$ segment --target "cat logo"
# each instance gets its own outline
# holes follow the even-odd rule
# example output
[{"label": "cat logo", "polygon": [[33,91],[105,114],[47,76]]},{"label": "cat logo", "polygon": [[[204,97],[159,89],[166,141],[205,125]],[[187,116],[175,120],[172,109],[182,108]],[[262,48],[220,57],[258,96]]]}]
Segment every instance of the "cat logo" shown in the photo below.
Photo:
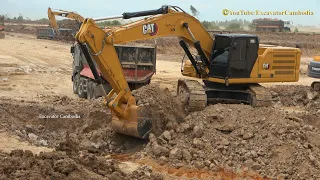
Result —
[{"label": "cat logo", "polygon": [[263,65],[263,69],[269,69],[269,67],[270,67],[268,63],[264,63]]},{"label": "cat logo", "polygon": [[143,25],[142,30],[143,30],[143,34],[146,35],[146,34],[150,34],[150,36],[152,36],[156,35],[158,31],[158,27],[156,23],[151,23],[153,24],[147,24]]},{"label": "cat logo", "polygon": [[68,15],[68,13],[61,13],[60,16],[65,17],[69,16]]}]

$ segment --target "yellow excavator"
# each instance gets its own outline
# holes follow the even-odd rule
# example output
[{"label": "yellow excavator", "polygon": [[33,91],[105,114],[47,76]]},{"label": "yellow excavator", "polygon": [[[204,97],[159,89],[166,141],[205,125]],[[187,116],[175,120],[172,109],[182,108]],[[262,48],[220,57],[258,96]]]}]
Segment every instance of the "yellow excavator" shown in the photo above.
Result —
[{"label": "yellow excavator", "polygon": [[[257,83],[278,82],[298,82],[301,52],[298,48],[278,47],[259,47],[259,39],[256,35],[242,34],[217,34],[213,39],[197,19],[176,6],[164,6],[155,10],[125,13],[119,16],[93,19],[89,18],[84,20],[76,37],[98,84],[102,81],[94,67],[94,60],[98,65],[102,73],[113,89],[105,97],[105,103],[112,111],[112,128],[117,132],[141,138],[147,138],[152,128],[152,119],[148,119],[148,109],[136,106],[136,101],[130,90],[117,55],[114,44],[123,44],[131,41],[151,39],[167,36],[174,36],[179,38],[179,43],[189,59],[183,61],[181,72],[188,79],[178,79],[177,94],[190,112],[204,109],[208,103],[219,101],[237,101],[250,104],[254,106],[271,106],[272,97],[267,89]],[[117,28],[112,29],[105,32],[94,23],[97,21],[108,20],[120,18],[127,19],[139,17],[144,18]],[[190,45],[197,51],[197,55],[193,55],[190,51]]]},{"label": "yellow excavator", "polygon": [[58,10],[52,11],[52,10],[49,6],[48,11],[48,16],[51,27],[54,29],[55,33],[59,35],[60,31],[59,32],[59,27],[56,20],[55,16],[60,16],[66,18],[75,20],[79,22],[79,26],[84,20],[84,18],[82,16],[75,12],[72,12],[64,10]]}]

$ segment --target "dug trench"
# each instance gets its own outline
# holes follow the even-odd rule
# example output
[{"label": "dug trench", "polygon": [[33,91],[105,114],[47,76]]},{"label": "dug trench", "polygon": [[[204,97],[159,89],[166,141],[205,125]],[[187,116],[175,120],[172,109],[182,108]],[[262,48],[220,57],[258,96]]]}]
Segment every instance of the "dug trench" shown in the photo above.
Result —
[{"label": "dug trench", "polygon": [[36,146],[44,146],[52,149],[52,152],[43,152],[39,154],[35,154],[30,151],[15,150],[10,153],[3,152],[0,157],[1,161],[0,165],[1,179],[23,179],[27,177],[38,179],[50,178],[55,179],[173,179],[179,178],[184,179],[194,178],[198,179],[237,178],[257,179],[276,178],[301,179],[315,179],[320,178],[320,136],[319,125],[320,115],[319,111],[320,101],[319,94],[315,92],[310,92],[308,87],[302,86],[276,86],[270,88],[276,100],[273,107],[254,108],[243,104],[220,104],[210,105],[202,111],[186,114],[173,93],[167,89],[163,89],[155,85],[151,84],[133,92],[139,105],[150,109],[149,115],[154,121],[153,131],[148,140],[143,140],[115,133],[110,126],[110,111],[102,105],[100,99],[95,100],[71,99],[65,96],[44,96],[40,102],[0,98],[0,121],[1,129],[14,134]]}]

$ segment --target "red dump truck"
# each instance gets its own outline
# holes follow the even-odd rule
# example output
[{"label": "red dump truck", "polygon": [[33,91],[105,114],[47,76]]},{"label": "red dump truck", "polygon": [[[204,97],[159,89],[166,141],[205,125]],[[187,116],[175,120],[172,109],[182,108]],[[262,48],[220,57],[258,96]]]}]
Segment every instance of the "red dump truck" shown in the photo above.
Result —
[{"label": "red dump truck", "polygon": [[259,19],[254,19],[252,23],[256,31],[263,32],[289,32],[291,31],[290,26],[292,22],[290,21],[286,21],[277,19],[265,18],[261,18]]},{"label": "red dump truck", "polygon": [[[156,46],[139,46],[119,45],[115,45],[116,50],[124,72],[126,78],[130,88],[132,90],[136,89],[150,83],[151,79],[153,75],[156,71]],[[103,96],[101,89],[96,82],[84,55],[82,52],[78,43],[76,43],[71,47],[71,51],[73,58],[73,70],[72,74],[73,88],[73,92],[81,98],[93,99]],[[99,67],[95,63],[97,70],[103,81],[102,85],[106,93],[111,92],[111,87],[101,73],[100,75]]]}]

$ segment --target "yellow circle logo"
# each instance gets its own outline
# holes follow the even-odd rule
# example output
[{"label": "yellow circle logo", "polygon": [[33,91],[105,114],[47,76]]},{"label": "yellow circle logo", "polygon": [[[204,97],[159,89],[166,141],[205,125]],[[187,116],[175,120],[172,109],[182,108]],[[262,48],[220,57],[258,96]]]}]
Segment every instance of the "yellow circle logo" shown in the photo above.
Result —
[{"label": "yellow circle logo", "polygon": [[226,16],[229,14],[229,10],[227,9],[223,9],[222,14]]}]

